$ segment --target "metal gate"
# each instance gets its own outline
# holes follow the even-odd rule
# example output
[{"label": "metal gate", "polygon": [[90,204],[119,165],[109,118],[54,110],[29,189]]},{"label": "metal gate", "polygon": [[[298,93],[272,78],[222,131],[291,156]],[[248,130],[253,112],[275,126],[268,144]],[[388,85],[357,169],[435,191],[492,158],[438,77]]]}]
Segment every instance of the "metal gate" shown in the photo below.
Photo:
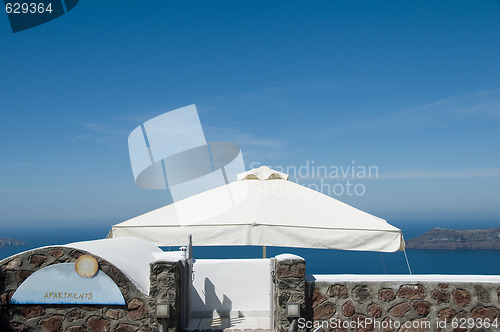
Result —
[{"label": "metal gate", "polygon": [[243,329],[247,328],[256,329],[272,329],[273,313],[273,298],[274,286],[272,279],[274,263],[273,259],[202,259],[194,261],[192,285],[190,289],[188,323],[184,328],[190,330],[201,330],[233,328]]}]

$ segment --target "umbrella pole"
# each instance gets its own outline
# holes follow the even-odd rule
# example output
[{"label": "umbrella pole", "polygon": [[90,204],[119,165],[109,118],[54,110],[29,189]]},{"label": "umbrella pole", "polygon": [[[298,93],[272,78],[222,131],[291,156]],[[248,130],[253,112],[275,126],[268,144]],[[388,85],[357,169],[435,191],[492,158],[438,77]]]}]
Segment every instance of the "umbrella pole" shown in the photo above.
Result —
[{"label": "umbrella pole", "polygon": [[265,260],[266,256],[266,247],[264,244],[263,249],[263,257]]}]

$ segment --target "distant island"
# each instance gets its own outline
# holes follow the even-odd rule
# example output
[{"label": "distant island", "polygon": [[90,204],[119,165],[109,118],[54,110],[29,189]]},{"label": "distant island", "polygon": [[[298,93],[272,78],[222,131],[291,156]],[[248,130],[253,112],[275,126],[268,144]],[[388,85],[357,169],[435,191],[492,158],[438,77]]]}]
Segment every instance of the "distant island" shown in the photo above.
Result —
[{"label": "distant island", "polygon": [[433,229],[424,234],[409,240],[406,243],[406,249],[439,249],[456,250],[471,249],[500,250],[500,226],[499,228],[489,229],[463,230],[444,229],[438,228]]},{"label": "distant island", "polygon": [[8,238],[0,238],[0,249],[6,246],[14,246],[27,244],[24,242],[16,239]]}]

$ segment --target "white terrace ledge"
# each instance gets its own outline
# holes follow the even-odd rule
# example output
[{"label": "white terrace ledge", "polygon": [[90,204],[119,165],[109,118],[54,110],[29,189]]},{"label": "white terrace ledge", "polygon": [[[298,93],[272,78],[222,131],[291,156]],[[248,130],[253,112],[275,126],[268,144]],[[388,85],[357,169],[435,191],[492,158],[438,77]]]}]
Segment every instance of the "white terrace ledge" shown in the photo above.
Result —
[{"label": "white terrace ledge", "polygon": [[355,275],[343,274],[337,275],[310,275],[306,276],[306,280],[310,282],[444,282],[463,282],[486,283],[500,283],[500,275],[442,275],[424,274],[402,275],[393,274],[381,275],[371,275],[367,274],[363,275],[359,274]]},{"label": "white terrace ledge", "polygon": [[[39,250],[47,249],[68,248],[82,250],[101,258],[109,262],[118,268],[143,294],[148,295],[150,287],[150,264],[158,262],[173,262],[185,260],[185,253],[181,251],[172,251],[166,252],[155,245],[148,241],[133,237],[118,238],[95,240],[78,242],[62,245],[50,245],[32,249],[15,254],[14,256],[29,253],[35,253]],[[0,260],[0,265],[13,257],[13,256]]]},{"label": "white terrace ledge", "polygon": [[147,241],[137,238],[128,237],[116,238],[72,243],[62,246],[86,251],[93,255],[101,257],[117,267],[137,286],[140,291],[147,295],[149,294],[150,284],[150,263],[161,261],[168,261],[172,262],[181,260],[185,258],[184,253],[179,251],[171,252],[165,252],[155,245]]}]

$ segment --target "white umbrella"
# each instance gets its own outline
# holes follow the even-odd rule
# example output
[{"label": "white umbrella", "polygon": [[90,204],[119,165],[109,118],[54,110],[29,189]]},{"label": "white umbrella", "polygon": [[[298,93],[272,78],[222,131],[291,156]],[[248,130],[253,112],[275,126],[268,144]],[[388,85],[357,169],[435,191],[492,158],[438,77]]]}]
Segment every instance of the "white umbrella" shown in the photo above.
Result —
[{"label": "white umbrella", "polygon": [[204,192],[112,226],[109,237],[135,236],[150,241],[159,246],[173,246],[184,245],[188,235],[192,234],[194,244],[204,246],[245,245],[263,245],[276,246],[393,252],[404,249],[404,242],[401,230],[389,224],[384,220],[364,212],[323,194],[287,180],[288,176],[264,167],[238,175],[239,180]]}]

